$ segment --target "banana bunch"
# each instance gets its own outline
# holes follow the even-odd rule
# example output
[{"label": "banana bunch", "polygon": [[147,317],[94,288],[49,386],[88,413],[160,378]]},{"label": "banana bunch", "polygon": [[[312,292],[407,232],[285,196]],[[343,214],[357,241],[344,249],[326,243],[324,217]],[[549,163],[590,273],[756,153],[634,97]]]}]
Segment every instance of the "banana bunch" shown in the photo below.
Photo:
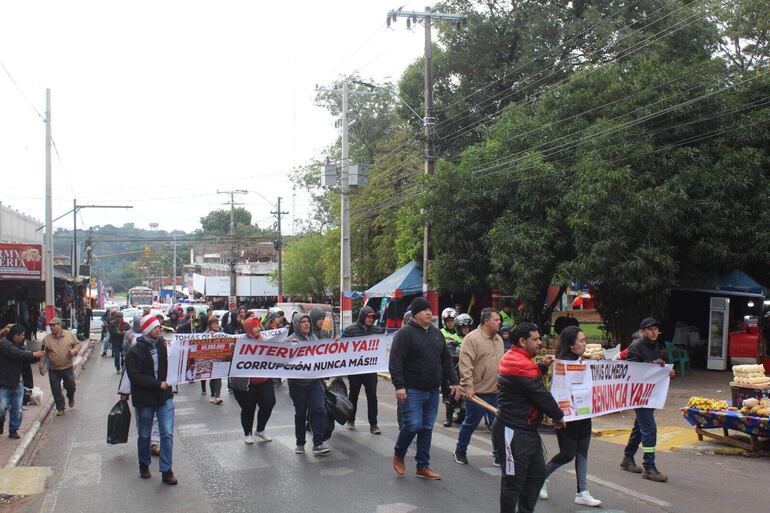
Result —
[{"label": "banana bunch", "polygon": [[688,400],[688,408],[692,408],[700,410],[711,411],[726,410],[730,407],[726,401],[694,396]]}]

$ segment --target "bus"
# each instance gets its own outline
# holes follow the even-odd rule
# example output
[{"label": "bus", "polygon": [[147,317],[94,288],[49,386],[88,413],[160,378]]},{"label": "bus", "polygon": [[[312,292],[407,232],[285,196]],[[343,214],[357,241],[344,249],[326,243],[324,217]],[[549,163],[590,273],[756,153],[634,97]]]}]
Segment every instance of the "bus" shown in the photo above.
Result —
[{"label": "bus", "polygon": [[154,291],[150,287],[138,286],[137,287],[133,287],[128,290],[127,301],[127,306],[130,308],[135,308],[141,305],[151,305],[153,302]]}]

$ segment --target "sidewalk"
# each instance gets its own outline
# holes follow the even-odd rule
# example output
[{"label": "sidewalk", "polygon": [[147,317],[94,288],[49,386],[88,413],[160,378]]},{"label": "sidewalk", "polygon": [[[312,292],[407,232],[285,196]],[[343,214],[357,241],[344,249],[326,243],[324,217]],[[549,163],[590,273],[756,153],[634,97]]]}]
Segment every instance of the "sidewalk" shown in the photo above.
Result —
[{"label": "sidewalk", "polygon": [[[0,464],[9,467],[14,467],[21,461],[27,448],[30,446],[41,426],[45,421],[53,408],[53,398],[50,392],[48,374],[41,376],[38,370],[37,364],[33,364],[33,378],[34,386],[39,387],[43,392],[42,404],[38,405],[29,404],[24,407],[22,424],[18,432],[22,439],[16,440],[8,438],[8,413],[6,417],[4,433],[0,438]],[[81,350],[75,361],[75,374],[78,375],[87,362],[93,348],[99,343],[97,338],[87,341],[83,341]],[[39,342],[45,334],[41,331],[38,335]]]}]

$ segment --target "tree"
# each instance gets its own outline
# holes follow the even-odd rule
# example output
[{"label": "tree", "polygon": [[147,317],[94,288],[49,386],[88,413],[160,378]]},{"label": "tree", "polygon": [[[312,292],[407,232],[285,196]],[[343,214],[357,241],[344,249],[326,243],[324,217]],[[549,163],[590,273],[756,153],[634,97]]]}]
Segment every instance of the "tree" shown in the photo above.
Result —
[{"label": "tree", "polygon": [[[283,259],[283,290],[286,295],[311,296],[319,300],[331,294],[339,285],[338,263],[334,262],[334,258],[339,261],[339,250],[338,237],[336,241],[331,235],[323,235],[315,233],[306,233],[296,238],[286,246]],[[273,281],[277,281],[277,271],[273,276]]]},{"label": "tree", "polygon": [[[210,212],[205,216],[200,219],[201,225],[204,233],[215,235],[228,235],[230,226],[230,210],[218,209]],[[243,207],[234,207],[234,218],[236,227],[251,225],[251,213]]]}]

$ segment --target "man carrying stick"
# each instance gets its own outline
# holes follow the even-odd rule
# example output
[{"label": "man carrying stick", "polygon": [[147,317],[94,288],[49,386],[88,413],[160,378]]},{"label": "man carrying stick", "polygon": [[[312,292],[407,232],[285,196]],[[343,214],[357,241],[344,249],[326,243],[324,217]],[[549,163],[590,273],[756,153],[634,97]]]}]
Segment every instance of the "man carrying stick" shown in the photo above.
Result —
[{"label": "man carrying stick", "polygon": [[[500,315],[492,308],[485,308],[481,311],[479,326],[465,337],[460,347],[459,365],[460,385],[466,399],[466,415],[460,427],[454,457],[458,464],[468,464],[467,450],[471,437],[484,415],[488,415],[491,426],[496,416],[485,413],[484,408],[475,403],[472,399],[478,397],[492,406],[497,406],[497,371],[499,363],[504,354],[503,341],[498,333],[501,323]],[[493,453],[495,465],[500,465],[497,455]]]}]

